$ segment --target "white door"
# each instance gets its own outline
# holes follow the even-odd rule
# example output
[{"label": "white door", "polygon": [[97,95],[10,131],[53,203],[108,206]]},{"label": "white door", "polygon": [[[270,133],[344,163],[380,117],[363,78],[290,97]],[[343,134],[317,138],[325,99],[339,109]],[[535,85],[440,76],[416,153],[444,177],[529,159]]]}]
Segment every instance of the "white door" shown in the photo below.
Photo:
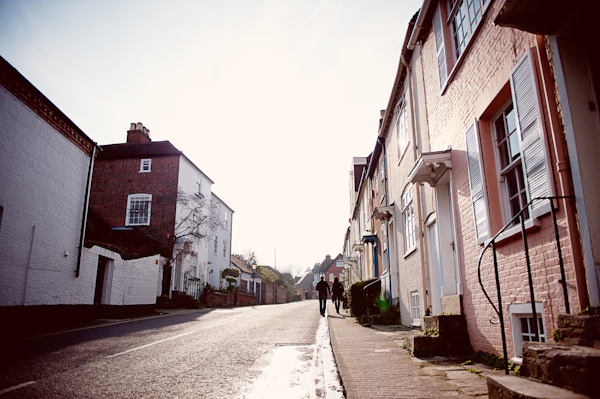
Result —
[{"label": "white door", "polygon": [[440,288],[442,283],[441,266],[441,262],[439,248],[438,229],[435,217],[426,226],[426,230],[429,264],[429,274],[430,278],[429,285],[429,289],[431,301],[432,311],[431,315],[439,315],[441,311],[441,290]]}]

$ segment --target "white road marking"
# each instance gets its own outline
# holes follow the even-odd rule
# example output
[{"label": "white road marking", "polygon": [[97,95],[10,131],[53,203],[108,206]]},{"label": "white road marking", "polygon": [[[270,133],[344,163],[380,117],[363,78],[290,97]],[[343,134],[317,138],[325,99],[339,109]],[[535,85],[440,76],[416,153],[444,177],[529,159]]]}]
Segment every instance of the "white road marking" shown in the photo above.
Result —
[{"label": "white road marking", "polygon": [[113,358],[129,353],[162,343],[168,341],[175,339],[198,332],[201,330],[217,327],[231,322],[240,318],[245,318],[253,315],[238,315],[217,323],[211,325],[205,326],[203,328],[191,331],[174,336],[153,342],[111,355],[105,357],[108,359]]},{"label": "white road marking", "polygon": [[0,395],[2,395],[15,390],[31,385],[36,383],[36,381],[30,381],[28,382],[27,382],[20,384],[4,389],[0,391]]}]

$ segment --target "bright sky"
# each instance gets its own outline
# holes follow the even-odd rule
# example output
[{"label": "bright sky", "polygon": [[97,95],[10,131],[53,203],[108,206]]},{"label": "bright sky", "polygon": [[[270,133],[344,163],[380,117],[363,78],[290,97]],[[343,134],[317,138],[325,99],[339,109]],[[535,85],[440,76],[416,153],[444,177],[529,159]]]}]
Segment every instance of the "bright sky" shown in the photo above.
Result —
[{"label": "bright sky", "polygon": [[234,210],[232,252],[255,251],[260,264],[304,270],[330,256],[342,252],[345,232],[349,224],[349,173],[353,156],[367,156],[375,147],[380,110],[387,106],[409,20],[423,3],[419,0],[185,0],[163,1],[138,0],[0,0],[0,54],[99,145],[124,142],[131,122],[143,122],[154,141],[169,140],[215,182],[212,190]]}]

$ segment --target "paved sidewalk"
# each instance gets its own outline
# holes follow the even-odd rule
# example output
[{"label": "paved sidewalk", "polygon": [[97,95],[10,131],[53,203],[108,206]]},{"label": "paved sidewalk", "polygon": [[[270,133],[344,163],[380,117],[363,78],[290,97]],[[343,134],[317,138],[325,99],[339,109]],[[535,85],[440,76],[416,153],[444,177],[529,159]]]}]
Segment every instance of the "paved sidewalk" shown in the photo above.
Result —
[{"label": "paved sidewalk", "polygon": [[405,335],[415,333],[410,330],[392,326],[362,327],[347,311],[337,314],[333,306],[328,306],[328,321],[332,347],[343,385],[348,399],[365,398],[409,398],[413,399],[426,398],[487,398],[487,382],[485,375],[496,372],[486,365],[478,364],[467,366],[460,365],[465,359],[443,357],[425,358],[420,359],[411,356],[403,346]]}]

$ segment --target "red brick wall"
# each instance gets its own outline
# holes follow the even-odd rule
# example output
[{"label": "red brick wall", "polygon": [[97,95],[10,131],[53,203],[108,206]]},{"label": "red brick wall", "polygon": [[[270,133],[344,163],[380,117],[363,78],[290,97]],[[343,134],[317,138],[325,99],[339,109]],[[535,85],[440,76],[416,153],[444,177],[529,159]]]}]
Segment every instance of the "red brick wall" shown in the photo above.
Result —
[{"label": "red brick wall", "polygon": [[129,194],[140,193],[152,194],[152,200],[150,226],[144,228],[151,234],[160,239],[164,239],[167,233],[172,233],[175,222],[176,197],[179,167],[179,156],[152,158],[151,172],[145,173],[139,173],[141,159],[99,160],[95,163],[90,202],[90,209],[96,212],[113,227],[124,227],[127,208],[127,199]]},{"label": "red brick wall", "polygon": [[286,303],[288,300],[288,296],[287,287],[283,287],[279,286],[274,283],[263,282],[261,287],[262,291],[262,304]]}]

